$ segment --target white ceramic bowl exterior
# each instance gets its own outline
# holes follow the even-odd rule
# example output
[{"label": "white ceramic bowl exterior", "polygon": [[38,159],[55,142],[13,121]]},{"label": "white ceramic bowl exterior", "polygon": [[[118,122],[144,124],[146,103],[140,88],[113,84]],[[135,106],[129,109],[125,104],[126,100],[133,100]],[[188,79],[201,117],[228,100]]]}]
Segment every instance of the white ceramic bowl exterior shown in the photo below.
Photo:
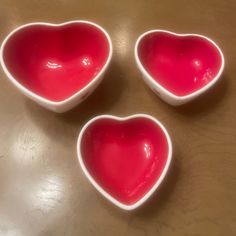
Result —
[{"label": "white ceramic bowl exterior", "polygon": [[[102,80],[105,73],[109,65],[112,55],[112,43],[109,34],[100,26],[94,23],[87,21],[81,20],[76,21],[71,21],[60,24],[55,24],[40,22],[31,23],[23,25],[17,28],[10,33],[4,40],[1,46],[0,53],[0,61],[4,72],[11,83],[21,92],[26,96],[34,101],[40,105],[46,108],[55,112],[60,113],[65,112],[71,109],[80,103],[85,99],[95,90]],[[22,29],[28,27],[40,25],[48,26],[59,27],[71,24],[72,23],[77,23],[88,24],[96,27],[102,31],[106,37],[108,41],[109,45],[109,54],[105,64],[99,73],[84,87],[76,93],[70,97],[62,101],[57,102],[49,100],[45,98],[34,93],[25,87],[18,81],[13,77],[6,66],[4,61],[3,54],[4,48],[8,40],[13,34]]]},{"label": "white ceramic bowl exterior", "polygon": [[[155,30],[151,30],[144,33],[137,39],[134,50],[135,60],[138,68],[141,72],[143,79],[153,92],[166,102],[171,105],[176,106],[184,104],[194,99],[208,90],[219,80],[224,68],[225,60],[222,52],[218,45],[212,40],[202,35],[198,34],[179,34],[172,32],[164,30],[160,30],[159,29]],[[157,32],[161,32],[181,37],[195,36],[200,37],[210,42],[210,43],[216,47],[220,54],[222,62],[221,67],[217,75],[205,86],[199,90],[188,95],[184,96],[178,96],[172,93],[165,88],[156,81],[147,71],[140,60],[138,53],[138,48],[140,43],[144,37],[150,34]]]},{"label": "white ceramic bowl exterior", "polygon": [[[83,172],[87,178],[91,183],[97,190],[99,192],[107,199],[115,205],[122,209],[127,210],[133,210],[137,208],[147,201],[154,192],[159,188],[165,177],[169,169],[171,163],[172,157],[172,143],[169,135],[166,129],[158,120],[153,117],[149,115],[143,114],[137,114],[126,117],[123,117],[123,118],[111,115],[102,115],[94,117],[85,124],[80,132],[77,142],[77,152],[78,160]],[[127,205],[117,200],[113,197],[101,187],[91,175],[87,169],[82,157],[81,150],[81,144],[82,138],[87,128],[93,123],[100,119],[104,119],[105,118],[120,121],[124,121],[131,120],[135,118],[146,118],[151,120],[157,124],[162,130],[167,140],[168,146],[168,154],[166,163],[162,172],[160,176],[150,190],[139,200],[138,201],[131,205]]]}]

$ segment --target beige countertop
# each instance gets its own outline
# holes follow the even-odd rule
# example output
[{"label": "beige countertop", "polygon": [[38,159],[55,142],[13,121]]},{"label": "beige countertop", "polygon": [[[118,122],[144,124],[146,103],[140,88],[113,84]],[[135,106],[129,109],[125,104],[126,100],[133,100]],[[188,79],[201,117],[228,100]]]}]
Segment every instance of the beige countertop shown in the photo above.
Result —
[{"label": "beige countertop", "polygon": [[[0,6],[0,40],[2,41],[9,32],[21,24],[37,21],[58,23],[70,20],[83,19],[93,21],[104,27],[110,34],[114,48],[114,54],[110,68],[99,88],[85,101],[74,109],[64,114],[55,114],[37,105],[19,93],[7,80],[0,69],[0,236],[102,236],[106,235],[119,236],[123,235],[130,236],[154,235],[163,236],[236,235],[236,78],[236,40],[235,22],[236,18],[236,0],[180,0],[176,1],[166,0],[79,0],[2,0]],[[159,119],[168,129],[173,141],[174,149],[174,160],[170,173],[161,189],[141,208],[132,212],[125,212],[112,205],[95,190],[84,176],[78,164],[76,153],[76,140],[82,125],[97,114],[131,115],[135,113],[147,113]],[[216,41],[224,52],[226,63],[225,71],[222,81],[208,93],[195,101],[181,107],[172,107],[163,102],[149,90],[142,80],[134,61],[134,44],[138,36],[145,31],[156,28],[169,30],[181,33],[197,33],[205,35]]]}]

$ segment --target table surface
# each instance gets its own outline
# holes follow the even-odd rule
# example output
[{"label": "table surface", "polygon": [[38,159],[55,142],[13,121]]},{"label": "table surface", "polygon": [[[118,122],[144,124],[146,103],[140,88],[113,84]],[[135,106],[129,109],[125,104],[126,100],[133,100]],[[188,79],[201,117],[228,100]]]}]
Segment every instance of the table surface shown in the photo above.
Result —
[{"label": "table surface", "polygon": [[[0,236],[19,236],[106,235],[121,236],[161,235],[175,236],[194,235],[236,235],[236,114],[235,110],[236,94],[236,52],[235,41],[236,37],[235,22],[236,0],[180,0],[176,1],[166,0],[79,0],[40,0],[2,0],[0,7],[0,40],[2,41],[7,33],[19,25],[35,21],[58,23],[70,20],[83,19],[93,21],[103,26],[110,33],[114,47],[114,54],[110,68],[101,84],[89,98],[74,109],[64,114],[57,114],[44,109],[22,95],[9,83],[1,70],[0,77]],[[129,115],[136,113],[147,113],[159,119],[168,129],[172,138],[174,147],[174,162],[163,187],[143,207],[132,212],[125,212],[112,205],[95,190],[82,173],[77,160],[76,151],[76,140],[82,126],[91,118],[99,114]],[[134,42],[142,32],[155,28],[171,30],[180,33],[198,33],[208,36],[217,42],[225,54],[226,66],[223,78],[210,92],[195,101],[180,107],[171,107],[162,101],[148,89],[142,80],[134,61]]]}]

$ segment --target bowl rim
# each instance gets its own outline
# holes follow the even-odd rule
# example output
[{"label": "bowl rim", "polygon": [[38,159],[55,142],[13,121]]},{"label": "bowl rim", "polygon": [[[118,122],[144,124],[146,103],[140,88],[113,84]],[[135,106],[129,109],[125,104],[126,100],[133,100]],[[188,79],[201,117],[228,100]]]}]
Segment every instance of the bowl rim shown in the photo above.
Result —
[{"label": "bowl rim", "polygon": [[[78,160],[83,172],[87,178],[94,187],[99,192],[112,203],[120,208],[128,211],[133,210],[140,206],[148,200],[152,194],[156,191],[163,181],[169,169],[172,159],[172,153],[173,151],[171,139],[166,129],[161,122],[157,120],[157,119],[150,115],[140,113],[138,114],[131,115],[129,116],[121,117],[113,115],[100,115],[95,117],[91,119],[84,125],[79,134],[77,142],[77,156]],[[87,169],[85,164],[84,163],[83,158],[81,152],[81,142],[84,134],[88,127],[93,123],[104,118],[115,120],[119,122],[123,122],[129,120],[131,120],[137,118],[145,118],[150,120],[157,124],[160,127],[164,134],[167,140],[168,148],[168,153],[166,162],[161,174],[154,184],[145,195],[136,202],[135,203],[130,205],[122,203],[113,197],[100,186],[97,182],[91,175]]]},{"label": "bowl rim", "polygon": [[[48,104],[54,106],[61,106],[65,105],[69,103],[75,98],[82,94],[94,85],[96,82],[103,74],[109,65],[110,62],[112,57],[113,52],[113,48],[111,39],[107,31],[101,26],[93,22],[85,20],[71,20],[73,21],[68,21],[61,23],[36,22],[32,22],[30,23],[24,24],[12,30],[5,38],[2,43],[0,50],[0,63],[2,66],[4,72],[7,76],[8,79],[20,90],[31,97],[45,104]],[[63,100],[59,101],[54,101],[37,94],[24,86],[16,79],[14,77],[8,69],[5,63],[3,55],[5,47],[5,46],[10,38],[14,36],[14,34],[22,29],[27,28],[29,28],[33,26],[46,26],[58,28],[64,26],[69,25],[71,24],[85,24],[93,26],[100,30],[106,37],[109,47],[109,52],[105,63],[102,68],[99,72],[88,84],[78,91],[69,97]]]},{"label": "bowl rim", "polygon": [[[159,29],[154,29],[145,32],[139,36],[135,43],[134,52],[135,60],[138,67],[145,76],[145,77],[152,86],[156,87],[161,90],[168,96],[177,101],[182,101],[189,100],[203,93],[213,86],[219,79],[221,76],[224,69],[225,63],[225,61],[223,53],[218,45],[211,39],[205,36],[200,34],[188,33],[176,33],[171,31]],[[179,96],[171,92],[155,80],[148,72],[143,65],[139,58],[138,48],[140,43],[147,35],[148,35],[152,33],[165,33],[171,35],[173,35],[179,37],[199,37],[207,41],[213,45],[217,50],[219,53],[221,60],[221,65],[219,70],[215,77],[207,84],[198,90],[189,94],[183,96]]]}]

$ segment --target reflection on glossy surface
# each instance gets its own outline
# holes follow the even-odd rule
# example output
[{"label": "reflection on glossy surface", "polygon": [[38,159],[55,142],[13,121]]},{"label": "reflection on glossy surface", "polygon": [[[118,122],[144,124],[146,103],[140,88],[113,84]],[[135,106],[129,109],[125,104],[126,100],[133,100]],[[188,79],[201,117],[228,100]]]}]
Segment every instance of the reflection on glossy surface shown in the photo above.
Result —
[{"label": "reflection on glossy surface", "polygon": [[133,45],[130,39],[130,25],[128,19],[125,20],[127,21],[123,21],[119,22],[119,28],[116,29],[114,33],[115,33],[115,38],[114,36],[115,43],[114,45],[116,49],[117,54],[121,56],[121,57],[125,57],[127,56],[127,52],[129,52],[131,45]]},{"label": "reflection on glossy surface", "polygon": [[44,178],[40,181],[38,183],[35,187],[31,193],[30,198],[31,203],[34,209],[37,209],[45,213],[47,213],[56,206],[58,205],[63,197],[63,183],[62,185],[60,178],[57,176],[53,176],[53,175],[46,178]]},{"label": "reflection on glossy surface", "polygon": [[50,62],[48,61],[46,65],[46,67],[53,69],[62,68],[62,65],[58,64],[59,63]]},{"label": "reflection on glossy surface", "polygon": [[0,214],[0,236],[24,236],[24,235],[21,231],[21,229],[17,227],[14,223],[10,221],[5,219],[7,217],[5,216]]},{"label": "reflection on glossy surface", "polygon": [[16,79],[26,87],[37,94],[50,100],[57,101],[62,101],[76,93],[85,86],[100,72],[107,60],[109,53],[109,44],[105,34],[98,28],[92,25],[84,23],[72,23],[59,27],[36,25],[23,28],[13,34],[6,44],[4,51],[4,60],[8,69],[15,79]]},{"label": "reflection on glossy surface", "polygon": [[92,65],[92,60],[90,58],[86,57],[85,56],[82,60],[82,65],[83,63],[84,67],[88,67]]},{"label": "reflection on glossy surface", "polygon": [[146,143],[144,143],[144,147],[143,147],[145,154],[146,158],[148,159],[151,155],[151,147]]},{"label": "reflection on glossy surface", "polygon": [[86,166],[92,176],[108,193],[121,202],[125,204],[133,204],[146,194],[157,180],[166,164],[168,152],[168,145],[165,135],[160,127],[152,121],[145,118],[136,118],[123,122],[103,118],[90,125],[85,132],[82,140],[81,147],[82,156]]},{"label": "reflection on glossy surface", "polygon": [[160,84],[169,91],[178,96],[184,96],[192,93],[202,88],[216,76],[220,69],[222,62],[220,54],[217,48],[212,43],[205,39],[195,36],[182,37],[162,32],[154,32],[144,36],[139,45],[138,52],[141,62],[149,74]]},{"label": "reflection on glossy surface", "polygon": [[37,164],[33,161],[39,159],[40,159],[46,149],[49,140],[48,139],[44,134],[38,134],[39,131],[37,127],[29,126],[28,124],[28,127],[23,130],[24,129],[19,129],[17,134],[13,139],[11,145],[11,151],[10,149],[11,154],[18,163],[29,165],[30,164]]}]

